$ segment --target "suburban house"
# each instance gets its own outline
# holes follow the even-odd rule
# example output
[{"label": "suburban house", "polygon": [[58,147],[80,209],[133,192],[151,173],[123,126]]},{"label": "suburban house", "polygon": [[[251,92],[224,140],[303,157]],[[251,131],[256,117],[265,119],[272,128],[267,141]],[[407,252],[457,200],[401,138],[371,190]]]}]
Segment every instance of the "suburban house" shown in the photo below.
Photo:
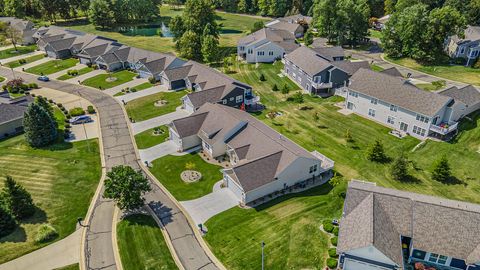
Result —
[{"label": "suburban house", "polygon": [[316,52],[319,56],[330,62],[335,61],[341,61],[345,60],[345,53],[342,47],[340,46],[326,47],[328,46],[319,46],[321,47],[316,47],[311,49]]},{"label": "suburban house", "polygon": [[396,77],[403,77],[403,76],[397,68],[393,67],[389,68],[388,68],[381,71],[379,72],[381,73]]},{"label": "suburban house", "polygon": [[339,232],[337,251],[339,255],[339,268],[345,270],[359,270],[414,269],[415,264],[425,266],[417,269],[462,270],[480,270],[480,205],[451,200],[381,187],[369,182],[351,181],[348,186]]},{"label": "suburban house", "polygon": [[7,137],[23,132],[23,122],[24,114],[28,106],[33,100],[33,98],[29,96],[12,99],[9,98],[8,93],[4,92],[7,96],[7,97],[3,97],[3,94],[0,95],[0,139],[6,137]]},{"label": "suburban house", "polygon": [[288,189],[295,186],[312,186],[325,183],[333,176],[331,172],[334,162],[317,152],[309,152],[255,118],[246,112],[219,104],[206,103],[190,116],[175,120],[169,124],[170,139],[176,144],[178,151],[182,151],[200,146],[209,157],[214,159],[222,157],[230,161],[230,165],[222,170],[224,185],[231,190],[242,204],[248,204],[273,193]]},{"label": "suburban house", "polygon": [[[285,64],[283,73],[299,85],[305,92],[322,96],[328,96],[333,94],[332,89],[345,86],[348,78],[361,68],[369,68],[368,62],[364,61],[359,61],[355,62],[340,60],[341,56],[337,48],[331,49],[321,49],[328,52],[328,54],[323,55],[312,49],[302,46],[291,53],[284,56],[284,60]],[[327,60],[332,58],[332,61]]]},{"label": "suburban house", "polygon": [[300,45],[296,43],[294,35],[286,30],[276,30],[268,28],[263,28],[247,36],[240,39],[237,44],[237,52],[238,56],[246,60],[247,63],[272,62],[279,60],[287,53],[289,53],[298,48]]},{"label": "suburban house", "polygon": [[469,85],[462,88],[460,88],[453,86],[438,93],[451,98],[455,101],[455,118],[459,119],[480,109],[480,90],[475,87],[471,85]]},{"label": "suburban house", "polygon": [[455,35],[447,38],[445,44],[445,49],[448,55],[452,58],[462,58],[466,60],[466,66],[473,64],[480,55],[480,26],[468,26],[464,33],[464,38],[460,38],[459,36]]},{"label": "suburban house", "polygon": [[346,109],[364,117],[375,121],[399,131],[403,133],[411,135],[420,139],[424,139],[429,136],[441,138],[446,138],[456,132],[459,119],[464,115],[459,113],[459,104],[451,97],[444,95],[422,90],[418,88],[403,78],[394,76],[388,74],[365,69],[359,69],[350,79],[347,88],[348,93],[345,101]]},{"label": "suburban house", "polygon": [[21,45],[25,45],[34,44],[35,42],[33,36],[36,31],[36,29],[34,25],[31,21],[20,19],[12,17],[0,17],[0,22],[3,22],[20,33],[22,37]]},{"label": "suburban house", "polygon": [[97,37],[87,44],[81,47],[80,51],[74,54],[79,60],[80,64],[93,64],[99,56],[113,52],[118,49],[123,45],[111,39],[106,39],[102,37],[97,36]]}]

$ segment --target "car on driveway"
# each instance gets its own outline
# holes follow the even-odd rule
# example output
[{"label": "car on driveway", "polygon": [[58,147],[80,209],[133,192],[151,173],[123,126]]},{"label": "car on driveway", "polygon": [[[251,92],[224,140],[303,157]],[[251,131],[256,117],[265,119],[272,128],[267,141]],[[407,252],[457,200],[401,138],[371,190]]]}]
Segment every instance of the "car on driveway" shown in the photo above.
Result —
[{"label": "car on driveway", "polygon": [[48,82],[50,80],[49,77],[45,76],[39,76],[37,79],[40,81]]},{"label": "car on driveway", "polygon": [[70,123],[74,125],[88,123],[93,121],[90,116],[84,115],[80,116],[78,116],[71,119],[70,118]]}]

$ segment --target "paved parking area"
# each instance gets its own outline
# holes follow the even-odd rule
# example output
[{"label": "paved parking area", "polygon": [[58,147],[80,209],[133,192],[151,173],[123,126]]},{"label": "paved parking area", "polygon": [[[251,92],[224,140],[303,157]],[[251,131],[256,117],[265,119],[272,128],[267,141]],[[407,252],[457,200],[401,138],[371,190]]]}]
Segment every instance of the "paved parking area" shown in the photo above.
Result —
[{"label": "paved parking area", "polygon": [[88,139],[97,138],[99,137],[98,132],[98,125],[97,121],[98,121],[97,115],[89,115],[92,119],[93,121],[89,123],[82,124],[76,125],[71,125],[71,130],[72,134],[70,138],[65,141],[67,141],[71,142],[80,141]]}]

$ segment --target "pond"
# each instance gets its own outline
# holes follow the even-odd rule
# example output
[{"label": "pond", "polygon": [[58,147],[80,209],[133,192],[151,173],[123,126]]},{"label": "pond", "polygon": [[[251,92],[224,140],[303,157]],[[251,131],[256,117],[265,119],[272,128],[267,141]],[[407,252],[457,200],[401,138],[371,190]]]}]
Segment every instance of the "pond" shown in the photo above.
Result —
[{"label": "pond", "polygon": [[156,36],[169,37],[173,37],[173,35],[169,29],[165,24],[166,23],[162,22],[159,24],[133,25],[125,26],[119,26],[114,29],[115,31],[128,36]]}]

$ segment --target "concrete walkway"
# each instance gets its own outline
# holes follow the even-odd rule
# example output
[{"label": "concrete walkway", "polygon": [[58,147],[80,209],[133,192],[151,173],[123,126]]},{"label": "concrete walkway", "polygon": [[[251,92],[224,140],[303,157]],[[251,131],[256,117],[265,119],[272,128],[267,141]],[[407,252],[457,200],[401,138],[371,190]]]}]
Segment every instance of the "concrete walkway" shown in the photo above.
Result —
[{"label": "concrete walkway", "polygon": [[48,62],[53,60],[53,59],[46,57],[41,59],[40,59],[30,63],[25,64],[18,67],[14,68],[14,70],[19,71],[25,70],[32,67]]},{"label": "concrete walkway", "polygon": [[224,180],[220,180],[214,187],[214,191],[213,192],[202,197],[197,199],[186,201],[181,201],[182,206],[185,208],[196,224],[203,224],[210,218],[216,215],[233,207],[238,205],[239,202],[237,197],[227,188],[220,188],[219,185]]},{"label": "concrete walkway", "polygon": [[[44,54],[44,52],[39,51],[35,51],[30,53],[24,54],[23,54],[11,57],[0,60],[0,63],[4,64],[15,61],[21,59],[36,55],[40,54]],[[51,59],[50,57],[49,59]]]},{"label": "concrete walkway", "polygon": [[147,161],[148,163],[152,162],[152,161],[167,155],[173,154],[177,152],[177,147],[173,141],[169,140],[167,141],[159,144],[149,148],[143,150],[139,150],[139,154],[142,161],[143,162]]},{"label": "concrete walkway", "polygon": [[65,238],[38,250],[8,262],[0,265],[0,270],[23,270],[27,269],[44,270],[49,270],[72,264],[78,263],[79,261],[81,237],[82,230],[78,229],[73,233]]},{"label": "concrete walkway", "polygon": [[129,87],[131,88],[135,86],[139,85],[143,83],[148,82],[148,80],[144,78],[134,78],[133,80],[117,86],[104,90],[104,92],[112,96],[120,92],[121,92],[121,90],[127,87]]},{"label": "concrete walkway", "polygon": [[95,76],[100,74],[104,74],[108,73],[106,71],[101,69],[98,69],[75,77],[64,81],[66,82],[76,84],[78,84],[78,81],[82,82],[87,79]]},{"label": "concrete walkway", "polygon": [[176,108],[178,109],[174,112],[143,121],[131,124],[132,130],[134,134],[137,134],[149,129],[170,123],[173,120],[188,116],[189,114],[188,112],[180,108]]},{"label": "concrete walkway", "polygon": [[127,103],[127,102],[143,97],[151,95],[157,93],[162,92],[166,92],[169,90],[164,86],[160,85],[139,91],[133,93],[129,93],[125,95],[114,97],[119,100]]}]

